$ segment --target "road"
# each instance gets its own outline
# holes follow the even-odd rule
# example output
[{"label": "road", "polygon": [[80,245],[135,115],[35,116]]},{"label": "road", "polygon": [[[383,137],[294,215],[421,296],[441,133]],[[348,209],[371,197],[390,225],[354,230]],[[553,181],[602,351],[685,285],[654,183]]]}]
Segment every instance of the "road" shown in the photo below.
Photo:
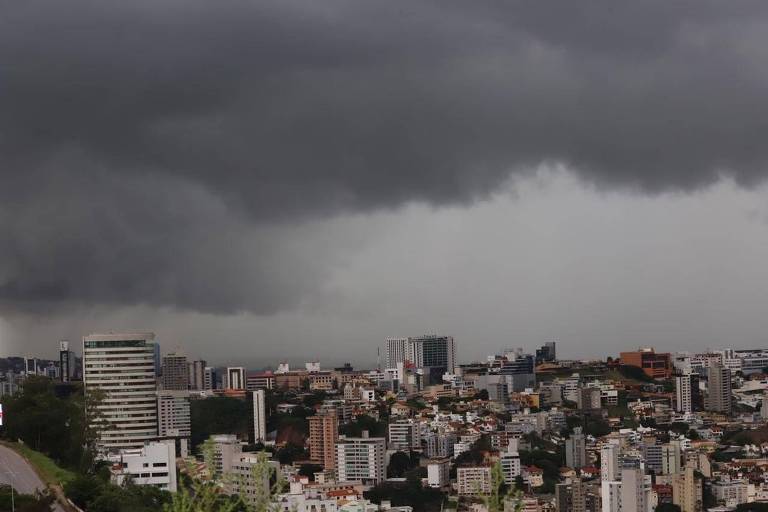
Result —
[{"label": "road", "polygon": [[[23,458],[11,449],[5,446],[0,445],[0,483],[7,484],[12,484],[16,492],[24,494],[33,494],[38,490],[43,490],[47,487],[40,479],[35,472],[32,466]],[[54,510],[63,512],[63,510],[57,502],[54,506]]]}]

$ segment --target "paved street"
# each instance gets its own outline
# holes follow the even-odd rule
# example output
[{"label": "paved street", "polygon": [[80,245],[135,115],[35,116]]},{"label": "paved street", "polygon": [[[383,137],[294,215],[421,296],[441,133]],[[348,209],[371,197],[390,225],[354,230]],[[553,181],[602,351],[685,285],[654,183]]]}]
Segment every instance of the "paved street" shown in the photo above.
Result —
[{"label": "paved street", "polygon": [[[6,484],[11,483],[14,487],[15,491],[24,494],[34,494],[35,491],[45,489],[45,485],[37,475],[32,467],[20,456],[12,450],[4,446],[0,445],[0,483]],[[53,508],[58,511],[62,510],[57,503]]]}]

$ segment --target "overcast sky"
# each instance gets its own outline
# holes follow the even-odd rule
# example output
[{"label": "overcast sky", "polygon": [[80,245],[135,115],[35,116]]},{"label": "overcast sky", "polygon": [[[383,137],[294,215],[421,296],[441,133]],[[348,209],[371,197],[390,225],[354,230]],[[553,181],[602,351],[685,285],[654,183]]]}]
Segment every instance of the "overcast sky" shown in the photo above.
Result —
[{"label": "overcast sky", "polygon": [[764,183],[768,161],[768,5],[763,1],[542,2],[305,0],[137,0],[132,2],[30,0],[5,4],[0,19],[0,354],[53,356],[57,340],[107,329],[156,330],[166,351],[179,345],[212,363],[273,364],[280,359],[372,364],[385,336],[436,332],[456,336],[460,359],[476,359],[512,345],[530,349],[555,338],[564,357],[601,357],[644,344],[670,350],[766,346],[768,295],[768,189]]}]

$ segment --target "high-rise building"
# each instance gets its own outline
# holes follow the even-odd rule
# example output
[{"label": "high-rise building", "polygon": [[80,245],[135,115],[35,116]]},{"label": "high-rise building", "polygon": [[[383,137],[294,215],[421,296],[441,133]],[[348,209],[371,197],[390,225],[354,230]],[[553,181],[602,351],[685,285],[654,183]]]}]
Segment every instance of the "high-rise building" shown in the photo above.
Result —
[{"label": "high-rise building", "polygon": [[662,445],[658,444],[655,438],[651,438],[641,444],[641,451],[645,463],[646,469],[650,470],[657,474],[661,473],[662,469]]},{"label": "high-rise building", "polygon": [[227,367],[226,372],[226,381],[225,388],[228,389],[244,390],[246,387],[246,375],[245,368],[241,367]]},{"label": "high-rise building", "polygon": [[672,442],[662,445],[662,450],[661,454],[662,460],[662,466],[661,473],[669,475],[675,474],[681,471],[681,454],[682,456],[681,446],[679,441],[672,441]]},{"label": "high-rise building", "polygon": [[334,409],[326,409],[313,416],[309,417],[309,429],[310,461],[315,464],[323,466],[324,469],[329,470],[334,469],[336,460],[335,445],[338,439],[338,415]]},{"label": "high-rise building", "polygon": [[161,385],[162,389],[167,390],[189,390],[189,369],[186,356],[179,353],[169,353],[162,358]]},{"label": "high-rise building", "polygon": [[408,419],[392,421],[388,426],[388,446],[390,450],[407,451],[416,450],[421,447],[418,424],[412,420]]},{"label": "high-rise building", "polygon": [[39,366],[39,362],[37,358],[25,358],[25,373],[27,376],[34,375],[38,375]]},{"label": "high-rise building", "polygon": [[574,432],[566,441],[566,466],[575,469],[581,468],[587,465],[585,437],[582,431],[581,427],[575,427]]},{"label": "high-rise building", "polygon": [[60,347],[59,352],[59,356],[60,378],[62,382],[69,382],[76,379],[77,375],[77,359],[75,353],[69,349],[69,341],[63,340],[59,342]]},{"label": "high-rise building", "polygon": [[577,477],[568,482],[556,485],[556,499],[555,503],[557,512],[585,512],[586,508],[586,489],[581,479]]},{"label": "high-rise building", "polygon": [[707,387],[708,393],[705,402],[706,410],[723,414],[730,415],[732,410],[731,375],[730,369],[717,363],[707,369],[707,374],[708,382]]},{"label": "high-rise building", "polygon": [[384,438],[369,438],[365,431],[362,438],[340,438],[335,446],[336,458],[335,464],[338,482],[361,481],[365,485],[375,485],[385,480],[385,460],[386,444]]},{"label": "high-rise building", "polygon": [[407,361],[409,356],[407,351],[408,343],[408,338],[387,338],[386,341],[386,355],[385,353],[386,368],[395,368],[398,363]]},{"label": "high-rise building", "polygon": [[101,394],[101,400],[97,406],[99,419],[97,448],[101,453],[112,452],[127,448],[141,448],[146,442],[154,440],[158,436],[156,362],[155,356],[157,344],[153,333],[123,333],[91,334],[83,338],[83,371],[85,392]]},{"label": "high-rise building", "polygon": [[158,392],[157,402],[158,412],[158,433],[159,437],[189,438],[191,434],[190,398],[188,392],[176,390],[162,390]]},{"label": "high-rise building", "polygon": [[430,381],[434,382],[437,377],[442,377],[442,373],[448,372],[453,373],[455,366],[455,342],[453,337],[448,336],[426,335],[425,336],[402,338],[387,338],[386,343],[386,358],[387,368],[395,368],[398,363],[409,362],[418,368],[428,369],[431,376]]},{"label": "high-rise building", "polygon": [[196,360],[189,363],[189,389],[199,391],[205,389],[205,371],[207,363],[203,360]]},{"label": "high-rise building", "polygon": [[693,410],[691,392],[692,394],[692,389],[691,374],[686,375],[679,375],[675,377],[675,388],[676,392],[675,411],[686,413],[691,413]]},{"label": "high-rise building", "polygon": [[512,486],[515,482],[516,478],[522,474],[522,469],[520,457],[518,450],[518,446],[517,439],[510,439],[506,451],[501,453],[499,458],[505,483]]},{"label": "high-rise building", "polygon": [[212,390],[217,389],[217,382],[218,376],[215,368],[211,367],[205,367],[204,371],[203,386],[203,390],[209,391]]},{"label": "high-rise building", "polygon": [[552,362],[556,361],[556,342],[552,341],[550,342],[545,342],[543,346],[536,350],[535,358],[536,364],[541,364],[547,362]]},{"label": "high-rise building", "polygon": [[253,433],[254,443],[263,442],[267,439],[266,425],[266,415],[265,392],[262,388],[252,392],[253,412]]},{"label": "high-rise building", "polygon": [[679,506],[682,512],[701,512],[703,509],[703,495],[702,480],[695,475],[694,468],[688,466],[683,472],[678,474],[674,477],[672,482],[673,492],[673,503]]},{"label": "high-rise building", "polygon": [[625,467],[621,469],[620,500],[620,512],[647,512],[650,499],[651,485],[651,475],[644,475],[642,468],[638,467]]}]

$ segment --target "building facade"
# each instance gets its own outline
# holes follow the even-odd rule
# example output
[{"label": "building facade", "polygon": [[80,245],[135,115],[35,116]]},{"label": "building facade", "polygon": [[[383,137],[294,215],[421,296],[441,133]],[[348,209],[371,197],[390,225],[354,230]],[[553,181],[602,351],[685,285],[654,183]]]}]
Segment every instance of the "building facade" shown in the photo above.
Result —
[{"label": "building facade", "polygon": [[121,449],[140,448],[146,443],[157,438],[158,434],[156,363],[157,344],[153,333],[108,333],[87,335],[83,339],[83,369],[85,392],[100,396],[97,407],[99,425],[95,425],[98,431],[97,449],[101,453],[116,452]]}]

